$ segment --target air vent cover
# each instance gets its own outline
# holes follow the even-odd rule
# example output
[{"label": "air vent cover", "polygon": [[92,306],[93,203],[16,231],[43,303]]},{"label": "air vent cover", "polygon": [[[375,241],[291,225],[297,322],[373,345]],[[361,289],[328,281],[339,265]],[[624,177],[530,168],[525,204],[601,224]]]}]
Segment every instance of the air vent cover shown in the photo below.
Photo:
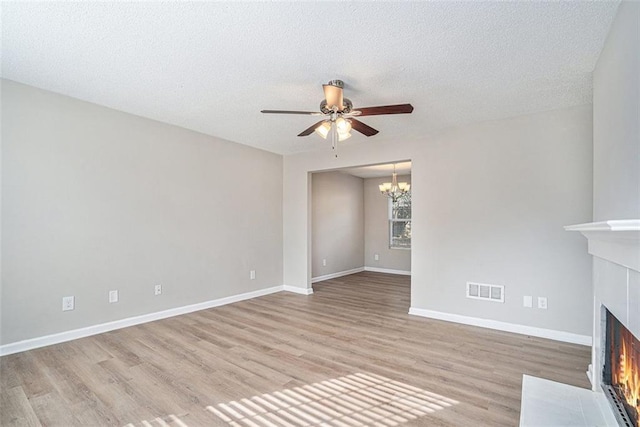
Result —
[{"label": "air vent cover", "polygon": [[470,282],[467,282],[466,295],[468,298],[485,300],[489,301],[498,302],[504,302],[504,286],[502,285],[486,284]]}]

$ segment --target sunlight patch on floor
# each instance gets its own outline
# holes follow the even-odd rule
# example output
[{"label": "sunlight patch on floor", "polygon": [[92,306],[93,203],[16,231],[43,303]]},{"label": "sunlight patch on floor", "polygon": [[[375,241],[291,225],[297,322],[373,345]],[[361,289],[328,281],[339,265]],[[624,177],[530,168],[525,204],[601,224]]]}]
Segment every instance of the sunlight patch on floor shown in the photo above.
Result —
[{"label": "sunlight patch on floor", "polygon": [[[157,426],[162,427],[174,427],[172,426],[181,427],[188,427],[180,418],[173,414],[169,414],[165,419],[158,417],[150,421],[146,420],[142,420],[140,425],[143,427],[153,427]],[[135,427],[135,425],[131,423],[124,425],[124,427]]]},{"label": "sunlight patch on floor", "polygon": [[327,425],[351,427],[356,426],[397,426],[454,405],[459,402],[437,394],[374,374],[358,373],[303,386],[207,407],[207,410],[232,426],[268,427],[285,426],[295,427],[300,426]]}]

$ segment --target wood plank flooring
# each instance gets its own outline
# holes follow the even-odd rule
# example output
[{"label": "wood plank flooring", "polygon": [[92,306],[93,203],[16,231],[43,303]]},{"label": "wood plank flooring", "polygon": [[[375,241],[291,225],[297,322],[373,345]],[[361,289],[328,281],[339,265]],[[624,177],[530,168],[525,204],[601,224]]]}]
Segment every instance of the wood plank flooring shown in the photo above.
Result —
[{"label": "wood plank flooring", "polygon": [[305,296],[284,292],[0,358],[0,425],[5,426],[210,426],[214,425],[259,426],[514,426],[518,426],[522,373],[584,387],[589,386],[585,373],[591,354],[587,347],[409,316],[409,277],[366,272],[314,284],[314,295]]}]

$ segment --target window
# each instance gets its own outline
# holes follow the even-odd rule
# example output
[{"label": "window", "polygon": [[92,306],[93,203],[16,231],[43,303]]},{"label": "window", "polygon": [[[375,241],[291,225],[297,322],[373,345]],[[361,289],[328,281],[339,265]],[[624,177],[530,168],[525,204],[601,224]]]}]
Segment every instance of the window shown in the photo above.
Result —
[{"label": "window", "polygon": [[399,197],[397,201],[394,201],[389,197],[389,247],[393,249],[411,249],[411,193],[408,193],[403,196]]}]

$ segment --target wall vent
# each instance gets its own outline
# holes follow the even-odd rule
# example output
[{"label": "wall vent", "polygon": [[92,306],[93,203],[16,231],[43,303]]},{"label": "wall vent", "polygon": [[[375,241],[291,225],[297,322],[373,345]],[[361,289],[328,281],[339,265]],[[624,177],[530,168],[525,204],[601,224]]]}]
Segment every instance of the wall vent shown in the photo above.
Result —
[{"label": "wall vent", "polygon": [[467,282],[466,293],[466,297],[474,299],[478,299],[496,302],[500,302],[504,303],[504,286],[502,285],[486,284],[470,282]]}]

